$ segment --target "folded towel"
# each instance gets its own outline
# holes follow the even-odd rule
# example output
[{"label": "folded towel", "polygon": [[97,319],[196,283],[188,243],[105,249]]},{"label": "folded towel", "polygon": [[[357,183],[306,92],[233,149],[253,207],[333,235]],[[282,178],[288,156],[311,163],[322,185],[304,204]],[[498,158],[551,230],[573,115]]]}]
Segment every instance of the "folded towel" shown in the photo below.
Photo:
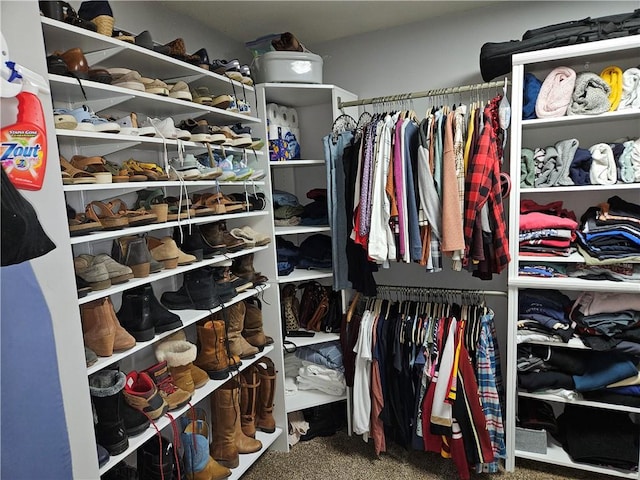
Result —
[{"label": "folded towel", "polygon": [[567,110],[567,115],[582,115],[580,114],[595,115],[609,111],[611,105],[609,100],[609,96],[611,89],[606,81],[594,73],[590,72],[582,72],[577,75],[571,102]]},{"label": "folded towel", "polygon": [[550,187],[554,185],[554,182],[558,174],[554,174],[558,165],[558,152],[555,146],[550,146],[545,149],[544,163],[540,175],[535,180],[535,187]]},{"label": "folded towel", "polygon": [[549,73],[542,84],[536,103],[535,111],[539,118],[558,117],[565,115],[570,102],[575,85],[576,77],[576,72],[572,69],[568,67],[557,67]]},{"label": "folded towel", "polygon": [[533,158],[534,153],[533,150],[526,148],[522,148],[521,153],[521,171],[520,186],[523,188],[532,187],[534,186],[535,172],[535,166]]},{"label": "folded towel", "polygon": [[617,110],[620,110],[634,108],[640,108],[640,68],[629,68],[623,72],[623,83],[621,100]]},{"label": "folded towel", "polygon": [[536,148],[534,151],[534,157],[535,171],[536,179],[540,175],[545,162],[545,158],[546,152],[544,148]]},{"label": "folded towel", "polygon": [[616,183],[617,179],[616,165],[614,159],[611,147],[605,143],[598,143],[589,148],[592,158],[592,162],[590,172],[590,180],[592,184],[605,185],[611,185]]},{"label": "folded towel", "polygon": [[617,109],[621,99],[622,93],[622,81],[623,71],[618,67],[614,65],[606,68],[601,72],[600,77],[609,85],[610,89],[609,100],[611,105],[610,107],[610,111],[614,111]]},{"label": "folded towel", "polygon": [[576,151],[579,145],[579,140],[575,139],[568,139],[557,142],[555,146],[558,152],[558,162],[557,171],[558,175],[554,177],[554,181],[553,186],[562,186],[575,185],[569,174],[570,170],[570,167]]},{"label": "folded towel", "polygon": [[569,174],[575,185],[587,185],[591,184],[590,179],[590,171],[592,159],[589,149],[577,148],[571,163]]},{"label": "folded towel", "polygon": [[542,83],[533,73],[526,73],[524,78],[523,99],[523,119],[535,119],[536,117],[535,107]]}]

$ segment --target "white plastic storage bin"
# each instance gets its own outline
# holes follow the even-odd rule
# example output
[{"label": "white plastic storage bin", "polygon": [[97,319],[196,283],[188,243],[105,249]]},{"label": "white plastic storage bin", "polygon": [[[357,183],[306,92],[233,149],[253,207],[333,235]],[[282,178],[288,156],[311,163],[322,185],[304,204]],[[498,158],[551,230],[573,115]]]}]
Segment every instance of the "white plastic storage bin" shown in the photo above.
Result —
[{"label": "white plastic storage bin", "polygon": [[256,58],[252,70],[255,77],[256,83],[268,83],[272,82],[291,83],[303,83],[322,84],[323,78],[322,73],[323,61],[320,56],[312,53],[304,52],[272,51],[264,54]]}]

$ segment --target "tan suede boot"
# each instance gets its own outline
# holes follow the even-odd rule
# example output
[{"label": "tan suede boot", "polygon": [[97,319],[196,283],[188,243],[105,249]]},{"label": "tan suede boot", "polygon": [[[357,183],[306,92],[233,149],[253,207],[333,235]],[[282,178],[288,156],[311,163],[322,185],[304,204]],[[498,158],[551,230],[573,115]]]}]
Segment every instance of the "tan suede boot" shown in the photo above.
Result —
[{"label": "tan suede boot", "polygon": [[194,363],[205,371],[211,379],[222,380],[228,378],[229,368],[229,358],[227,354],[227,343],[224,320],[209,320],[202,326],[197,326],[199,347],[199,352]]},{"label": "tan suede boot", "polygon": [[238,302],[218,313],[218,315],[226,316],[227,324],[227,334],[229,345],[229,350],[231,355],[238,355],[241,359],[254,357],[260,350],[248,343],[241,334],[243,329],[246,307],[244,302]]},{"label": "tan suede boot", "polygon": [[239,410],[234,401],[234,387],[231,382],[227,382],[223,385],[214,391],[210,397],[211,401],[212,427],[212,441],[210,447],[210,453],[213,458],[222,465],[228,468],[236,468],[239,464],[239,452],[235,442],[235,434],[236,412]]},{"label": "tan suede boot", "polygon": [[247,341],[250,344],[262,351],[266,345],[274,344],[273,338],[265,335],[263,328],[263,321],[262,312],[258,305],[249,300],[245,301],[246,309],[242,333],[242,335]]},{"label": "tan suede boot", "polygon": [[146,369],[144,372],[148,374],[153,381],[157,386],[161,397],[165,400],[169,407],[169,411],[182,407],[188,403],[191,400],[192,394],[177,387],[174,383],[170,372],[167,366],[167,362],[163,361]]},{"label": "tan suede boot", "polygon": [[107,311],[115,328],[115,334],[113,348],[115,352],[125,351],[136,346],[136,339],[126,330],[121,325],[116,314],[110,297],[106,297],[104,307]]},{"label": "tan suede boot", "polygon": [[[209,377],[207,373],[193,363],[189,363],[191,374],[196,389],[203,386],[209,381]],[[165,342],[174,341],[184,341],[189,343],[185,334],[184,330],[179,330],[171,335],[165,338]],[[196,357],[197,355],[197,347],[196,349]],[[192,362],[195,361],[195,356],[194,359]]]},{"label": "tan suede boot", "polygon": [[256,431],[255,424],[255,420],[257,404],[257,396],[260,383],[257,370],[255,366],[251,366],[241,373],[239,377],[241,389],[240,400],[241,428],[243,433],[248,437],[255,438]]},{"label": "tan suede boot", "polygon": [[197,349],[195,345],[183,340],[162,341],[156,348],[156,357],[159,362],[166,361],[175,385],[183,390],[193,393],[195,389],[201,387],[209,381],[208,374],[199,369],[205,377],[200,379],[198,384],[193,377],[192,362],[196,359],[197,353]]},{"label": "tan suede boot", "polygon": [[95,352],[98,356],[107,357],[113,354],[115,335],[115,327],[108,310],[105,306],[107,298],[103,298],[81,305],[81,319],[84,342],[86,346]]},{"label": "tan suede boot", "polygon": [[256,365],[260,382],[258,390],[258,405],[256,417],[256,428],[264,432],[269,433],[275,432],[275,421],[273,417],[273,402],[275,391],[275,382],[276,378],[275,371],[275,367],[272,361],[267,357],[263,357]]}]

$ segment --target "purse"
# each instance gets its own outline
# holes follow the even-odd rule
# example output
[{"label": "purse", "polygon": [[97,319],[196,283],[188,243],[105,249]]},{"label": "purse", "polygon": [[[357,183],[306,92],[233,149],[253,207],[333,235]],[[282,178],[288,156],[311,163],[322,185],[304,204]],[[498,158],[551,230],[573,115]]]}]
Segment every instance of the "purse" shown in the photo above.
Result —
[{"label": "purse", "polygon": [[328,310],[322,322],[322,331],[329,333],[338,333],[341,331],[341,327],[343,315],[342,302],[342,295],[340,291],[333,291],[333,289],[329,295]]},{"label": "purse", "polygon": [[300,328],[299,319],[299,309],[300,307],[298,299],[296,296],[296,287],[292,284],[286,284],[281,291],[281,301],[282,317],[284,320],[284,336],[286,336],[288,332],[297,330]]},{"label": "purse", "polygon": [[316,281],[311,281],[298,286],[303,289],[302,297],[300,303],[299,324],[308,330],[319,331],[321,330],[323,320],[326,316],[329,309],[329,298],[328,289]]}]

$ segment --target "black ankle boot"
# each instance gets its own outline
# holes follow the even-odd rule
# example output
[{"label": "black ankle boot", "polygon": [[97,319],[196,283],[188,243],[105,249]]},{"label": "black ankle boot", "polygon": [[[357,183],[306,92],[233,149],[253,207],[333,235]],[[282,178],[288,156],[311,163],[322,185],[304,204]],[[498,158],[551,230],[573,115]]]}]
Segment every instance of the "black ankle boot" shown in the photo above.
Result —
[{"label": "black ankle boot", "polygon": [[148,341],[152,339],[157,334],[181,327],[182,323],[179,316],[169,311],[162,305],[158,301],[154,294],[151,286],[148,284],[142,286],[136,287],[123,293],[122,300],[122,305],[117,315],[122,326],[139,342]]},{"label": "black ankle boot", "polygon": [[218,294],[211,267],[205,267],[188,272],[184,275],[183,284],[181,288],[176,292],[163,292],[160,302],[168,308],[177,310],[188,309],[207,310],[215,308],[221,305],[222,301]]},{"label": "black ankle boot", "polygon": [[103,370],[91,376],[89,380],[90,392],[97,419],[96,431],[97,443],[103,446],[113,456],[123,453],[129,446],[128,439],[123,420],[120,414],[120,408],[122,393],[125,383],[126,377],[124,373],[112,370]]},{"label": "black ankle boot", "polygon": [[204,242],[198,225],[191,225],[188,227],[182,228],[182,234],[181,231],[181,227],[174,227],[173,239],[183,252],[196,256],[197,260],[208,259],[212,258],[219,253],[216,249],[212,248]]},{"label": "black ankle boot", "polygon": [[174,447],[171,441],[162,435],[161,441],[155,436],[150,439],[137,450],[137,461],[138,475],[140,480],[177,480],[174,474],[174,465],[175,461],[174,454]]}]

